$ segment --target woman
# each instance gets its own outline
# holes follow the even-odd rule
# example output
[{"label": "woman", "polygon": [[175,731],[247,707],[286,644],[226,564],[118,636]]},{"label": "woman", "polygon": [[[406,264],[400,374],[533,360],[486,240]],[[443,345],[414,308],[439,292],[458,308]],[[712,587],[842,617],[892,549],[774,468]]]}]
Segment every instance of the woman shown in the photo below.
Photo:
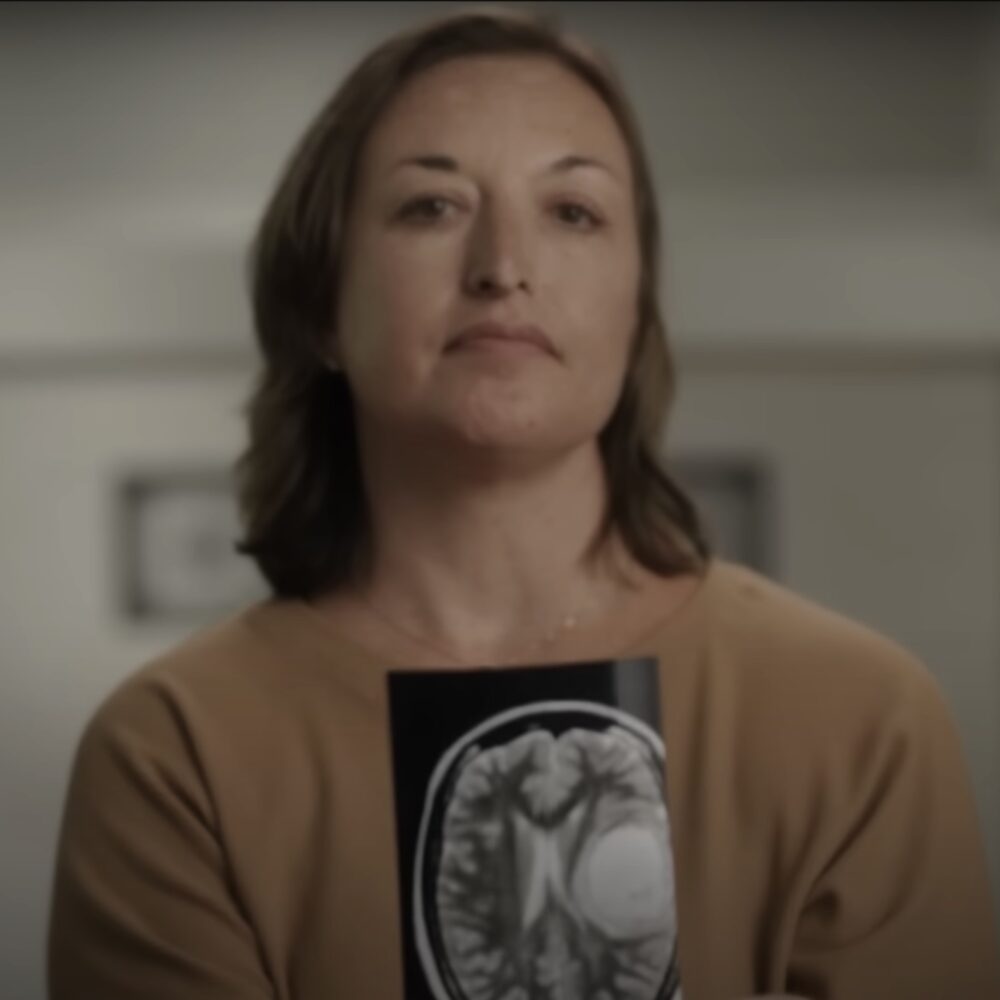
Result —
[{"label": "woman", "polygon": [[[719,1000],[784,991],[839,1000],[1000,996],[987,877],[959,743],[941,698],[925,669],[894,644],[708,552],[694,508],[657,463],[658,438],[673,380],[656,302],[657,222],[651,180],[632,115],[611,73],[598,58],[530,15],[466,12],[385,42],[349,76],[302,140],[271,201],[254,248],[254,308],[264,370],[250,404],[250,444],[241,464],[245,543],[276,596],[178,648],[130,678],[97,712],[80,744],[67,801],[54,891],[49,960],[52,997],[249,998],[403,997],[406,961],[394,825],[386,672],[556,664],[644,656],[657,657],[677,889],[680,971],[688,1000]],[[474,987],[451,980],[434,996],[664,996],[647,982],[621,973],[606,990],[586,985],[590,958],[566,952],[552,970],[526,958],[507,981],[479,954]]]}]

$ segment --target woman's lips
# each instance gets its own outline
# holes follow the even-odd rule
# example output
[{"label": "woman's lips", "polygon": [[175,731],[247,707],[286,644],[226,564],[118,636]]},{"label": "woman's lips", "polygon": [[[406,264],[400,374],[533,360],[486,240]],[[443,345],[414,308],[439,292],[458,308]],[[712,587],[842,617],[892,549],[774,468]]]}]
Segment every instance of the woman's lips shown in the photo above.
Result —
[{"label": "woman's lips", "polygon": [[482,322],[465,328],[449,341],[446,347],[447,352],[465,349],[484,349],[541,351],[555,357],[559,356],[551,341],[539,327],[532,325],[508,325],[495,322]]}]

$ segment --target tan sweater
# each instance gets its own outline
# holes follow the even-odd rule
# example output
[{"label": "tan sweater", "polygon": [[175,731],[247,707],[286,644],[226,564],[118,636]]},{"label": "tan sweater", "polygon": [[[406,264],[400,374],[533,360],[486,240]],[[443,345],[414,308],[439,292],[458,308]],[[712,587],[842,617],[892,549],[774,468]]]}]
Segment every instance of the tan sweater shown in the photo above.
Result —
[{"label": "tan sweater", "polygon": [[[261,604],[192,639],[129,678],[99,709],[81,739],[65,807],[50,924],[49,969],[51,1000],[395,1000],[403,995],[386,665],[339,636],[306,604],[286,600]],[[630,654],[656,655],[660,664],[661,714],[667,750],[667,786],[676,869],[680,966],[685,1000],[727,1000],[772,990],[840,1000],[989,1000],[1000,997],[996,934],[975,811],[956,733],[938,689],[922,666],[892,642],[735,565],[717,561],[694,597]]]}]

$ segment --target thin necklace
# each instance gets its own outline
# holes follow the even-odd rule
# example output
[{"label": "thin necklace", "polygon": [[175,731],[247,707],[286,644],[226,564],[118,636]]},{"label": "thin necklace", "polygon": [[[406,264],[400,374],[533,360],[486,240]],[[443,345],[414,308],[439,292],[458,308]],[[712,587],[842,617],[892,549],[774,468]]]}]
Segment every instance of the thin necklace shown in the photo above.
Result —
[{"label": "thin necklace", "polygon": [[[399,635],[420,646],[426,651],[445,658],[449,665],[462,666],[467,664],[467,659],[457,656],[454,652],[401,624],[385,613],[367,596],[359,594],[360,599],[375,617]],[[591,611],[600,602],[591,602],[589,606],[577,607],[569,613],[550,631],[519,650],[518,659],[543,650],[577,627],[586,611]]]}]

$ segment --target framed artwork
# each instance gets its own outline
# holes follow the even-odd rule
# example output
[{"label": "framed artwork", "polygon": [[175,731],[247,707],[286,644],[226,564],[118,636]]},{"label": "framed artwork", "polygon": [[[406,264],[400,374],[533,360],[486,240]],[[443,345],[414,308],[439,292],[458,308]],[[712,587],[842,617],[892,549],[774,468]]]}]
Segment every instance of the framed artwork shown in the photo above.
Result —
[{"label": "framed artwork", "polygon": [[235,552],[239,526],[232,479],[224,470],[212,466],[134,471],[122,477],[117,486],[118,522],[120,526],[120,574],[121,602],[125,616],[133,620],[198,619],[225,614],[265,595],[265,587],[251,561]]},{"label": "framed artwork", "polygon": [[774,473],[771,464],[761,456],[738,454],[716,455],[696,453],[680,454],[668,463],[671,474],[697,505],[712,547],[723,558],[746,565],[771,577],[777,574]]}]

